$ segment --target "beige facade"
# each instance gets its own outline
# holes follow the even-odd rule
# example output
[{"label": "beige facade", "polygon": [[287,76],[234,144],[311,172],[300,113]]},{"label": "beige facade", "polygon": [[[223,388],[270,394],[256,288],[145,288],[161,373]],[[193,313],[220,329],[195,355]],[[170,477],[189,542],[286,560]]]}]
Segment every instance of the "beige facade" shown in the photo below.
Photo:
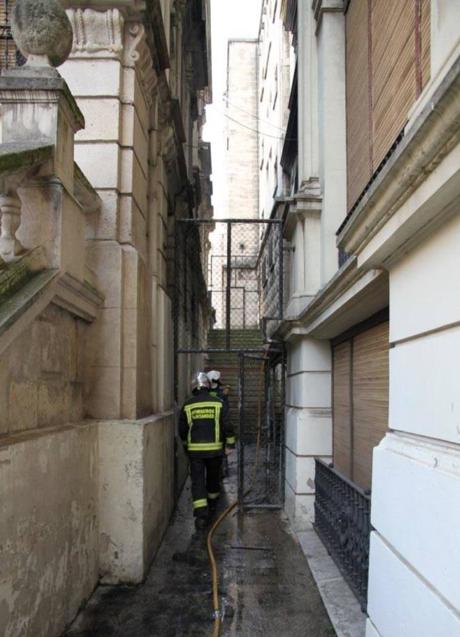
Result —
[{"label": "beige facade", "polygon": [[[10,637],[28,635],[50,637],[61,633],[99,582],[136,584],[143,580],[167,525],[184,469],[175,454],[174,401],[186,392],[190,368],[179,369],[174,386],[174,324],[189,332],[194,327],[173,302],[183,283],[175,270],[175,221],[183,216],[211,216],[209,146],[201,142],[205,103],[210,99],[207,3],[197,11],[187,2],[136,3],[128,0],[120,2],[65,2],[74,37],[71,55],[57,72],[42,66],[8,70],[0,79],[1,130],[0,345],[0,484],[2,508],[0,538],[2,567],[0,577],[0,634]],[[203,235],[194,249],[199,261],[193,264],[200,317],[198,339],[207,332],[208,310],[201,267],[206,261],[207,235]]]}]

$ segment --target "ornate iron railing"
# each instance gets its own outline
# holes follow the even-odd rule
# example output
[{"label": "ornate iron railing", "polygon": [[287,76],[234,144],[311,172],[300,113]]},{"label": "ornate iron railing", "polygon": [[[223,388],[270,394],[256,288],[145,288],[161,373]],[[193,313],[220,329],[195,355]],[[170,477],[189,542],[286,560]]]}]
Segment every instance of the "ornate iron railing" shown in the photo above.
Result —
[{"label": "ornate iron railing", "polygon": [[361,605],[362,610],[366,611],[367,603],[369,552],[370,533],[371,529],[370,519],[371,501],[370,496],[343,476],[332,467],[317,458],[315,483],[316,487],[315,510],[315,528],[326,547],[352,589]]}]

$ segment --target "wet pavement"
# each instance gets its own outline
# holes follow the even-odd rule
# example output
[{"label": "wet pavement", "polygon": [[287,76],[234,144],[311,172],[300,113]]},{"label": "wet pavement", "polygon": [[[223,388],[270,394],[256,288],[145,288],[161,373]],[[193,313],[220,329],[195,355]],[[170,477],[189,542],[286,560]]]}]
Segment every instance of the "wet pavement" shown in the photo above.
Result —
[{"label": "wet pavement", "polygon": [[[257,509],[231,515],[216,532],[214,542],[220,577],[220,592],[225,613],[220,637],[334,637],[334,632],[302,551],[282,512]],[[212,637],[212,626],[211,579],[205,543],[206,534],[195,534],[191,512],[189,485],[186,485],[176,512],[145,583],[137,587],[100,587],[64,637]],[[225,481],[227,501],[233,501],[235,467],[233,463],[229,478]]]}]

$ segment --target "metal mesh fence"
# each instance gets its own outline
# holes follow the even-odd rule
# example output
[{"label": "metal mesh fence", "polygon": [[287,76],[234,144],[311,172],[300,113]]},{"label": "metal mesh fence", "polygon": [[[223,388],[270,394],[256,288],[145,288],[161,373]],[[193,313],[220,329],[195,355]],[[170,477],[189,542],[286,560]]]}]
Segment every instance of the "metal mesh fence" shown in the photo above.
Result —
[{"label": "metal mesh fence", "polygon": [[[210,232],[206,250],[200,249],[201,265],[206,260],[205,277],[208,290],[209,327],[216,330],[224,330],[227,336],[219,349],[226,351],[240,349],[236,343],[231,343],[231,332],[240,329],[265,329],[267,321],[281,320],[283,312],[283,246],[281,222],[261,220],[226,220],[220,221],[182,220],[177,222],[176,245],[177,260],[176,267],[176,286],[181,292],[178,296],[178,310],[187,319],[197,306],[194,300],[194,280],[198,272],[190,264],[199,245],[203,246],[203,236]],[[190,319],[190,334],[179,328],[177,347],[180,352],[195,350],[198,346],[195,336],[196,320],[192,315]]]},{"label": "metal mesh fence", "polygon": [[283,501],[284,452],[284,365],[282,357],[274,366],[268,358],[251,355],[241,355],[240,372],[239,462],[238,478],[240,498],[252,487],[244,502],[249,505],[277,505]]}]

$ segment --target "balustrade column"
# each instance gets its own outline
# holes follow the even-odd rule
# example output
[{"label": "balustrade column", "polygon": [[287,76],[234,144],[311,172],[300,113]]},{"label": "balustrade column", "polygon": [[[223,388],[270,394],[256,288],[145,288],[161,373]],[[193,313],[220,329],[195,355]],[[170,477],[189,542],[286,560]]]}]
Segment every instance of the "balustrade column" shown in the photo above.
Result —
[{"label": "balustrade column", "polygon": [[0,255],[5,262],[9,262],[13,261],[25,251],[23,247],[16,237],[16,233],[21,223],[21,210],[22,204],[16,192],[11,192],[0,195],[0,219],[1,223],[0,244]]}]

